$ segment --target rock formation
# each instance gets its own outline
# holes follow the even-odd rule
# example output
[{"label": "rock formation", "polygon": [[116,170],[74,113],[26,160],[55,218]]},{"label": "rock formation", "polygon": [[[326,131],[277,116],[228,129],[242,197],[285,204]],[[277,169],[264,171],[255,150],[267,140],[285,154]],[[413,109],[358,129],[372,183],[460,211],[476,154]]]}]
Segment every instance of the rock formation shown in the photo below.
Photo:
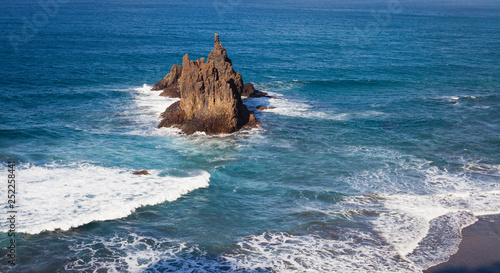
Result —
[{"label": "rock formation", "polygon": [[243,91],[241,94],[242,97],[272,97],[265,92],[259,91],[255,89],[252,83],[244,83],[243,87]]},{"label": "rock formation", "polygon": [[221,44],[216,33],[214,48],[209,55],[206,63],[204,58],[194,61],[190,60],[188,53],[183,57],[182,66],[174,65],[168,75],[154,86],[152,90],[165,90],[161,93],[175,94],[179,93],[180,101],[170,105],[162,115],[163,119],[157,127],[176,127],[181,129],[184,133],[191,134],[197,131],[213,134],[232,133],[244,127],[255,127],[260,125],[253,113],[248,110],[241,100],[242,93],[248,96],[258,92],[253,87],[243,83],[241,74],[234,71],[231,60],[227,56],[225,48]]},{"label": "rock formation", "polygon": [[275,109],[277,107],[269,107],[261,105],[259,106],[257,106],[256,109],[260,111],[271,109]]},{"label": "rock formation", "polygon": [[182,67],[178,65],[173,65],[171,69],[170,73],[167,74],[162,80],[155,84],[151,90],[154,91],[163,90],[163,92],[159,95],[162,96],[166,96],[170,97],[179,98],[180,97],[179,84],[179,80],[181,76],[182,72]]}]

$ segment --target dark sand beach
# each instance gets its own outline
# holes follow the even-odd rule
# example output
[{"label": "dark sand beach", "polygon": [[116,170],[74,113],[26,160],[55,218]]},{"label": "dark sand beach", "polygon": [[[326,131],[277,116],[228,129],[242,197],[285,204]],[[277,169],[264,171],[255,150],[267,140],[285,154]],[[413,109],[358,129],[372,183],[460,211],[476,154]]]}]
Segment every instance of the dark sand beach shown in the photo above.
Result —
[{"label": "dark sand beach", "polygon": [[430,268],[423,272],[428,273],[496,273],[500,272],[500,215],[481,216],[476,223],[462,230],[462,234],[463,238],[459,246],[458,252],[450,257],[450,259],[446,262]]}]

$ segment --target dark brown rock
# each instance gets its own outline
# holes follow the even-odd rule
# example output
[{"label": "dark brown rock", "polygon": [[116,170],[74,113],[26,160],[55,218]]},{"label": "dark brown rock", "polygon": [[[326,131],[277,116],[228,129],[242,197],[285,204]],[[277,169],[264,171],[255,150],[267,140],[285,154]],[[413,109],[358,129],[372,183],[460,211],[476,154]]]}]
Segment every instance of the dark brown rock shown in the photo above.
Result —
[{"label": "dark brown rock", "polygon": [[206,63],[204,58],[194,61],[190,60],[187,53],[183,58],[181,75],[178,81],[181,101],[173,104],[162,114],[163,119],[158,127],[176,127],[181,129],[184,133],[191,134],[197,131],[213,134],[232,133],[244,127],[255,127],[260,125],[255,117],[241,101],[241,94],[243,90],[243,82],[241,74],[234,71],[231,61],[227,56],[226,50],[221,44],[216,33],[214,48],[208,56]]},{"label": "dark brown rock", "polygon": [[150,173],[146,170],[140,170],[142,171],[137,171],[132,174],[139,175],[150,175]]},{"label": "dark brown rock", "polygon": [[252,94],[256,92],[256,91],[252,83],[245,83],[243,87],[243,93],[242,91],[241,96],[245,97],[249,97]]},{"label": "dark brown rock", "polygon": [[176,85],[169,87],[168,87],[159,94],[161,96],[175,98],[180,98],[180,93],[179,86],[177,83]]},{"label": "dark brown rock", "polygon": [[272,96],[268,95],[268,93],[261,91],[256,90],[255,92],[249,95],[249,97],[262,97],[273,98]]},{"label": "dark brown rock", "polygon": [[162,96],[174,97],[178,98],[180,97],[179,86],[179,80],[182,74],[182,67],[178,65],[173,65],[170,72],[163,79],[158,82],[152,87],[151,91],[156,91],[163,90],[163,92],[159,95]]},{"label": "dark brown rock", "polygon": [[261,111],[264,110],[270,109],[274,109],[277,107],[270,107],[264,106],[260,105],[262,106],[257,106],[257,110]]},{"label": "dark brown rock", "polygon": [[163,118],[158,127],[160,128],[163,127],[171,127],[178,124],[182,124],[183,123],[185,118],[185,114],[182,110],[180,106],[180,101],[177,101],[168,107],[165,112],[164,111],[161,115]]},{"label": "dark brown rock", "polygon": [[242,97],[272,97],[265,92],[260,91],[256,90],[252,83],[244,83],[243,88],[243,90],[241,94]]}]

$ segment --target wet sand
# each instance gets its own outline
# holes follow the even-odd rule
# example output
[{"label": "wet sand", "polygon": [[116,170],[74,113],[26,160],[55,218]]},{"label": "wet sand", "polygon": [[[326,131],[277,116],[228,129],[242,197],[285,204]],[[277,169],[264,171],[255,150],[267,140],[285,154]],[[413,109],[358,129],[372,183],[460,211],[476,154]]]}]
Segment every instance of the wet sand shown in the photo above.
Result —
[{"label": "wet sand", "polygon": [[459,246],[458,252],[450,257],[449,261],[430,268],[424,271],[426,273],[500,273],[500,215],[491,215],[478,217],[479,219],[476,223],[462,230],[462,240]]}]

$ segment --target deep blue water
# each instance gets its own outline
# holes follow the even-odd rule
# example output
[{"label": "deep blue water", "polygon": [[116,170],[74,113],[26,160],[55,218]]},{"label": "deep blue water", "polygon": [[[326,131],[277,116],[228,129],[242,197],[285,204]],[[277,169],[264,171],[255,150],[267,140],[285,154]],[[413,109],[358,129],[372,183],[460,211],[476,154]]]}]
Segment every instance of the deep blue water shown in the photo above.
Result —
[{"label": "deep blue water", "polygon": [[[45,9],[36,1],[4,1],[0,4],[1,54],[0,95],[0,158],[5,181],[0,188],[1,203],[7,203],[7,161],[16,160],[17,190],[17,267],[7,266],[8,226],[4,218],[0,235],[1,272],[417,272],[443,261],[456,251],[462,228],[473,223],[479,215],[500,213],[500,4],[494,0],[475,3],[444,1],[274,1],[156,1],[62,1]],[[260,104],[277,108],[255,112],[263,127],[226,136],[180,135],[170,129],[156,129],[160,113],[175,100],[163,98],[148,90],[189,52],[191,60],[208,56],[217,32],[237,72],[258,88],[276,97],[244,100],[252,110]],[[149,169],[151,176],[133,176],[132,171]]]}]

